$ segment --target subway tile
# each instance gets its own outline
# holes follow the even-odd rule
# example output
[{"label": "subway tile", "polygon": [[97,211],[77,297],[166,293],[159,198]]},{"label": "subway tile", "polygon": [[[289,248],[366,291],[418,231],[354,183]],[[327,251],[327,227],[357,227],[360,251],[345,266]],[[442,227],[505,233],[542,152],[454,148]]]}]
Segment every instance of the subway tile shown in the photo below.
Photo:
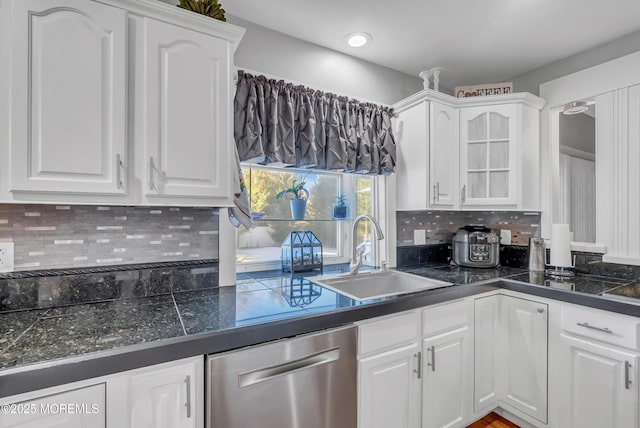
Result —
[{"label": "subway tile", "polygon": [[137,262],[146,263],[162,260],[173,261],[202,258],[216,258],[218,254],[218,222],[217,209],[208,208],[160,207],[151,209],[147,207],[46,205],[17,205],[0,204],[0,242],[15,242],[15,265],[22,270],[72,267]]},{"label": "subway tile", "polygon": [[96,259],[96,263],[103,264],[108,264],[106,263],[113,264],[120,263],[124,260],[121,258],[105,258],[101,259]]},{"label": "subway tile", "polygon": [[100,231],[113,230],[124,230],[124,226],[96,226],[96,230]]}]

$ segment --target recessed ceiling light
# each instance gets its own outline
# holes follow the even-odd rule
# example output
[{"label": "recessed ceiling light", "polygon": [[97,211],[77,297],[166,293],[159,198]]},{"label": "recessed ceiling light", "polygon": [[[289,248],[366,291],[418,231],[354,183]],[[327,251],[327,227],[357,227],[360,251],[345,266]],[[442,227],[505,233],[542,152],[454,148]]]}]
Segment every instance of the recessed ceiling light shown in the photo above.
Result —
[{"label": "recessed ceiling light", "polygon": [[574,101],[567,104],[563,107],[563,114],[568,115],[573,115],[577,114],[582,113],[588,110],[588,105],[586,102],[580,101]]},{"label": "recessed ceiling light", "polygon": [[373,37],[369,34],[364,32],[355,32],[347,35],[344,39],[350,47],[361,47],[365,45],[371,41]]}]

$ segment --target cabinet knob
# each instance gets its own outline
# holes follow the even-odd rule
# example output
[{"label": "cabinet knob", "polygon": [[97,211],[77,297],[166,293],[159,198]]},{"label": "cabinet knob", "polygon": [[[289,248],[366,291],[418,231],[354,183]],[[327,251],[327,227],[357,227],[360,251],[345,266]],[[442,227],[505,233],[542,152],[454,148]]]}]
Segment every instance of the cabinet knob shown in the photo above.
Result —
[{"label": "cabinet knob", "polygon": [[545,309],[544,311],[544,308],[540,307],[538,309],[537,307],[537,312],[540,313],[544,313]]}]

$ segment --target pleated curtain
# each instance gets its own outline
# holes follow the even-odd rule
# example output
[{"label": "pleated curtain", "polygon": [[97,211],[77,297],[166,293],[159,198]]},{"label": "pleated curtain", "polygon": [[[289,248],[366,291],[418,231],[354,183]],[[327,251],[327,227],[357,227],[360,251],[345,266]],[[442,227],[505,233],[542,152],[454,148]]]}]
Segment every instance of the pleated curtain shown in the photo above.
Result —
[{"label": "pleated curtain", "polygon": [[396,145],[392,132],[391,119],[393,112],[389,108],[369,103],[362,103],[349,98],[304,87],[239,71],[234,106],[234,135],[240,161],[252,160],[262,164],[278,163],[287,166],[304,167],[367,174],[390,174],[394,172],[396,161]]}]

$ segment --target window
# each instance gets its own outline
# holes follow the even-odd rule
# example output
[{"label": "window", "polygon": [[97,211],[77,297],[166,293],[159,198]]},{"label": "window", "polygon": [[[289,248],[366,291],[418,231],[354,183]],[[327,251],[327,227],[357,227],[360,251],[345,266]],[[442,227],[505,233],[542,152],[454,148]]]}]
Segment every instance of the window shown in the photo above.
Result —
[{"label": "window", "polygon": [[[280,247],[289,232],[296,230],[311,230],[322,241],[324,264],[348,262],[350,249],[347,240],[350,234],[351,221],[356,215],[373,212],[372,190],[375,177],[324,171],[259,166],[252,164],[243,165],[243,172],[248,188],[251,200],[251,208],[255,216],[263,217],[254,219],[252,228],[248,230],[239,227],[237,235],[237,261],[240,270],[275,269],[280,267]],[[282,190],[288,188],[294,179],[306,182],[305,187],[310,193],[304,220],[292,221],[289,199],[276,200],[275,195]],[[340,194],[344,195],[350,208],[349,220],[332,220],[332,205]],[[358,243],[371,236],[370,226],[364,222],[358,227]],[[370,244],[362,244],[365,262],[375,260]]]},{"label": "window", "polygon": [[[373,212],[372,189],[373,183],[371,177],[356,177],[356,216],[363,214],[370,214]],[[363,264],[372,264],[375,259],[373,240],[376,238],[372,236],[371,225],[369,221],[363,221],[358,225],[357,234],[357,242],[361,243],[359,250],[363,251]]]}]

